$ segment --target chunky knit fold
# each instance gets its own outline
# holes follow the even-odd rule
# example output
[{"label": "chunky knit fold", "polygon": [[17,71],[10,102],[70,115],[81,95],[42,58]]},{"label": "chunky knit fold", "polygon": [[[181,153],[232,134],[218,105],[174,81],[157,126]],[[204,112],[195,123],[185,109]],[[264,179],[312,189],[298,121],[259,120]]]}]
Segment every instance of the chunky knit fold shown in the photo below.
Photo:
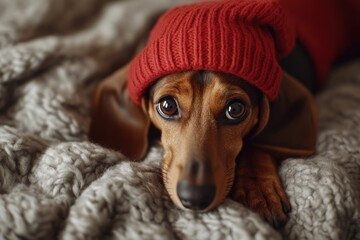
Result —
[{"label": "chunky knit fold", "polygon": [[295,30],[278,1],[274,0],[225,0],[221,1],[212,1],[180,6],[172,9],[163,15],[158,21],[151,33],[147,44],[143,51],[130,62],[128,88],[130,96],[136,104],[140,104],[141,98],[147,88],[158,79],[170,73],[191,70],[211,70],[234,74],[256,87],[266,95],[271,100],[275,99],[279,89],[282,76],[282,72],[278,62],[279,58],[286,56],[294,46],[296,36]]}]

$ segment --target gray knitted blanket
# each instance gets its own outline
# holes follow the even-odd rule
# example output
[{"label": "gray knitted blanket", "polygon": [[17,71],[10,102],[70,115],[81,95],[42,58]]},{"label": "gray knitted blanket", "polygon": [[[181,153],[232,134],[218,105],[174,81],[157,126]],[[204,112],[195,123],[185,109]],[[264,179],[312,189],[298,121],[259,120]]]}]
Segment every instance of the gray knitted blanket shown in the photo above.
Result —
[{"label": "gray knitted blanket", "polygon": [[219,208],[207,214],[195,214],[178,210],[169,199],[162,183],[159,167],[161,159],[161,149],[153,147],[144,162],[129,162],[121,154],[90,143],[87,136],[90,119],[90,97],[96,83],[129,60],[133,52],[134,43],[148,26],[151,18],[175,2],[170,0],[134,0],[130,1],[90,0],[0,0],[0,239],[241,239],[360,239],[360,61],[355,61],[333,72],[328,87],[316,98],[319,109],[319,125],[318,154],[308,159],[288,159],[281,165],[280,174],[293,207],[288,224],[280,232],[273,229],[257,215],[240,204],[227,199]]}]

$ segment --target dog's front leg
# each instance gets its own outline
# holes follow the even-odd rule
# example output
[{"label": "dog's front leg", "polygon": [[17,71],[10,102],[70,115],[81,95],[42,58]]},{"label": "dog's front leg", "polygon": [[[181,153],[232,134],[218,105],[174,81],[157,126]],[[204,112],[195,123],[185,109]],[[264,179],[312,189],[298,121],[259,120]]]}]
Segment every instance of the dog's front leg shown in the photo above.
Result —
[{"label": "dog's front leg", "polygon": [[234,183],[230,196],[234,200],[244,204],[254,211],[260,214],[261,216],[275,227],[278,228],[284,225],[287,220],[287,213],[290,212],[291,208],[288,198],[284,190],[278,174],[276,160],[269,154],[260,150],[246,147],[239,155],[237,160]]}]

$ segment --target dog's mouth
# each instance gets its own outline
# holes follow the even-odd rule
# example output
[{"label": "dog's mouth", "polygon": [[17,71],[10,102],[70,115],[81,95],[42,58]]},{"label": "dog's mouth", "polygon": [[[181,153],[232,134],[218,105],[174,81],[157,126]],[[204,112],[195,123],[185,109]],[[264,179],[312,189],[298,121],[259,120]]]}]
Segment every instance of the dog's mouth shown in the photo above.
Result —
[{"label": "dog's mouth", "polygon": [[225,164],[213,164],[217,167],[212,166],[211,161],[199,161],[193,160],[183,163],[166,158],[162,166],[162,177],[167,191],[174,204],[181,209],[196,212],[207,212],[219,206],[224,200],[230,191],[233,184],[234,176],[235,173],[233,164],[222,162]]},{"label": "dog's mouth", "polygon": [[232,184],[232,177],[226,178],[224,183],[220,182],[216,182],[216,184],[211,182],[200,184],[187,180],[180,180],[176,181],[175,179],[165,181],[165,186],[170,197],[174,204],[181,209],[192,212],[203,213],[210,211],[216,208],[223,202],[230,191]]}]

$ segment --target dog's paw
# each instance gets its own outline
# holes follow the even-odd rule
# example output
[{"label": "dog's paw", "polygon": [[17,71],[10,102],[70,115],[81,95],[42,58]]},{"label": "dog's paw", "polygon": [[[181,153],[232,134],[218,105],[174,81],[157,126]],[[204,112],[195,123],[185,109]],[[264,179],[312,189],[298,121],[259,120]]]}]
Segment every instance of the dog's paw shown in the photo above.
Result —
[{"label": "dog's paw", "polygon": [[233,188],[230,195],[232,199],[245,205],[262,216],[262,217],[276,228],[284,226],[287,221],[287,214],[292,210],[287,196],[282,186],[282,183],[277,175],[265,176],[258,176],[250,174],[245,174],[242,176],[237,176],[238,180],[235,180]]}]

